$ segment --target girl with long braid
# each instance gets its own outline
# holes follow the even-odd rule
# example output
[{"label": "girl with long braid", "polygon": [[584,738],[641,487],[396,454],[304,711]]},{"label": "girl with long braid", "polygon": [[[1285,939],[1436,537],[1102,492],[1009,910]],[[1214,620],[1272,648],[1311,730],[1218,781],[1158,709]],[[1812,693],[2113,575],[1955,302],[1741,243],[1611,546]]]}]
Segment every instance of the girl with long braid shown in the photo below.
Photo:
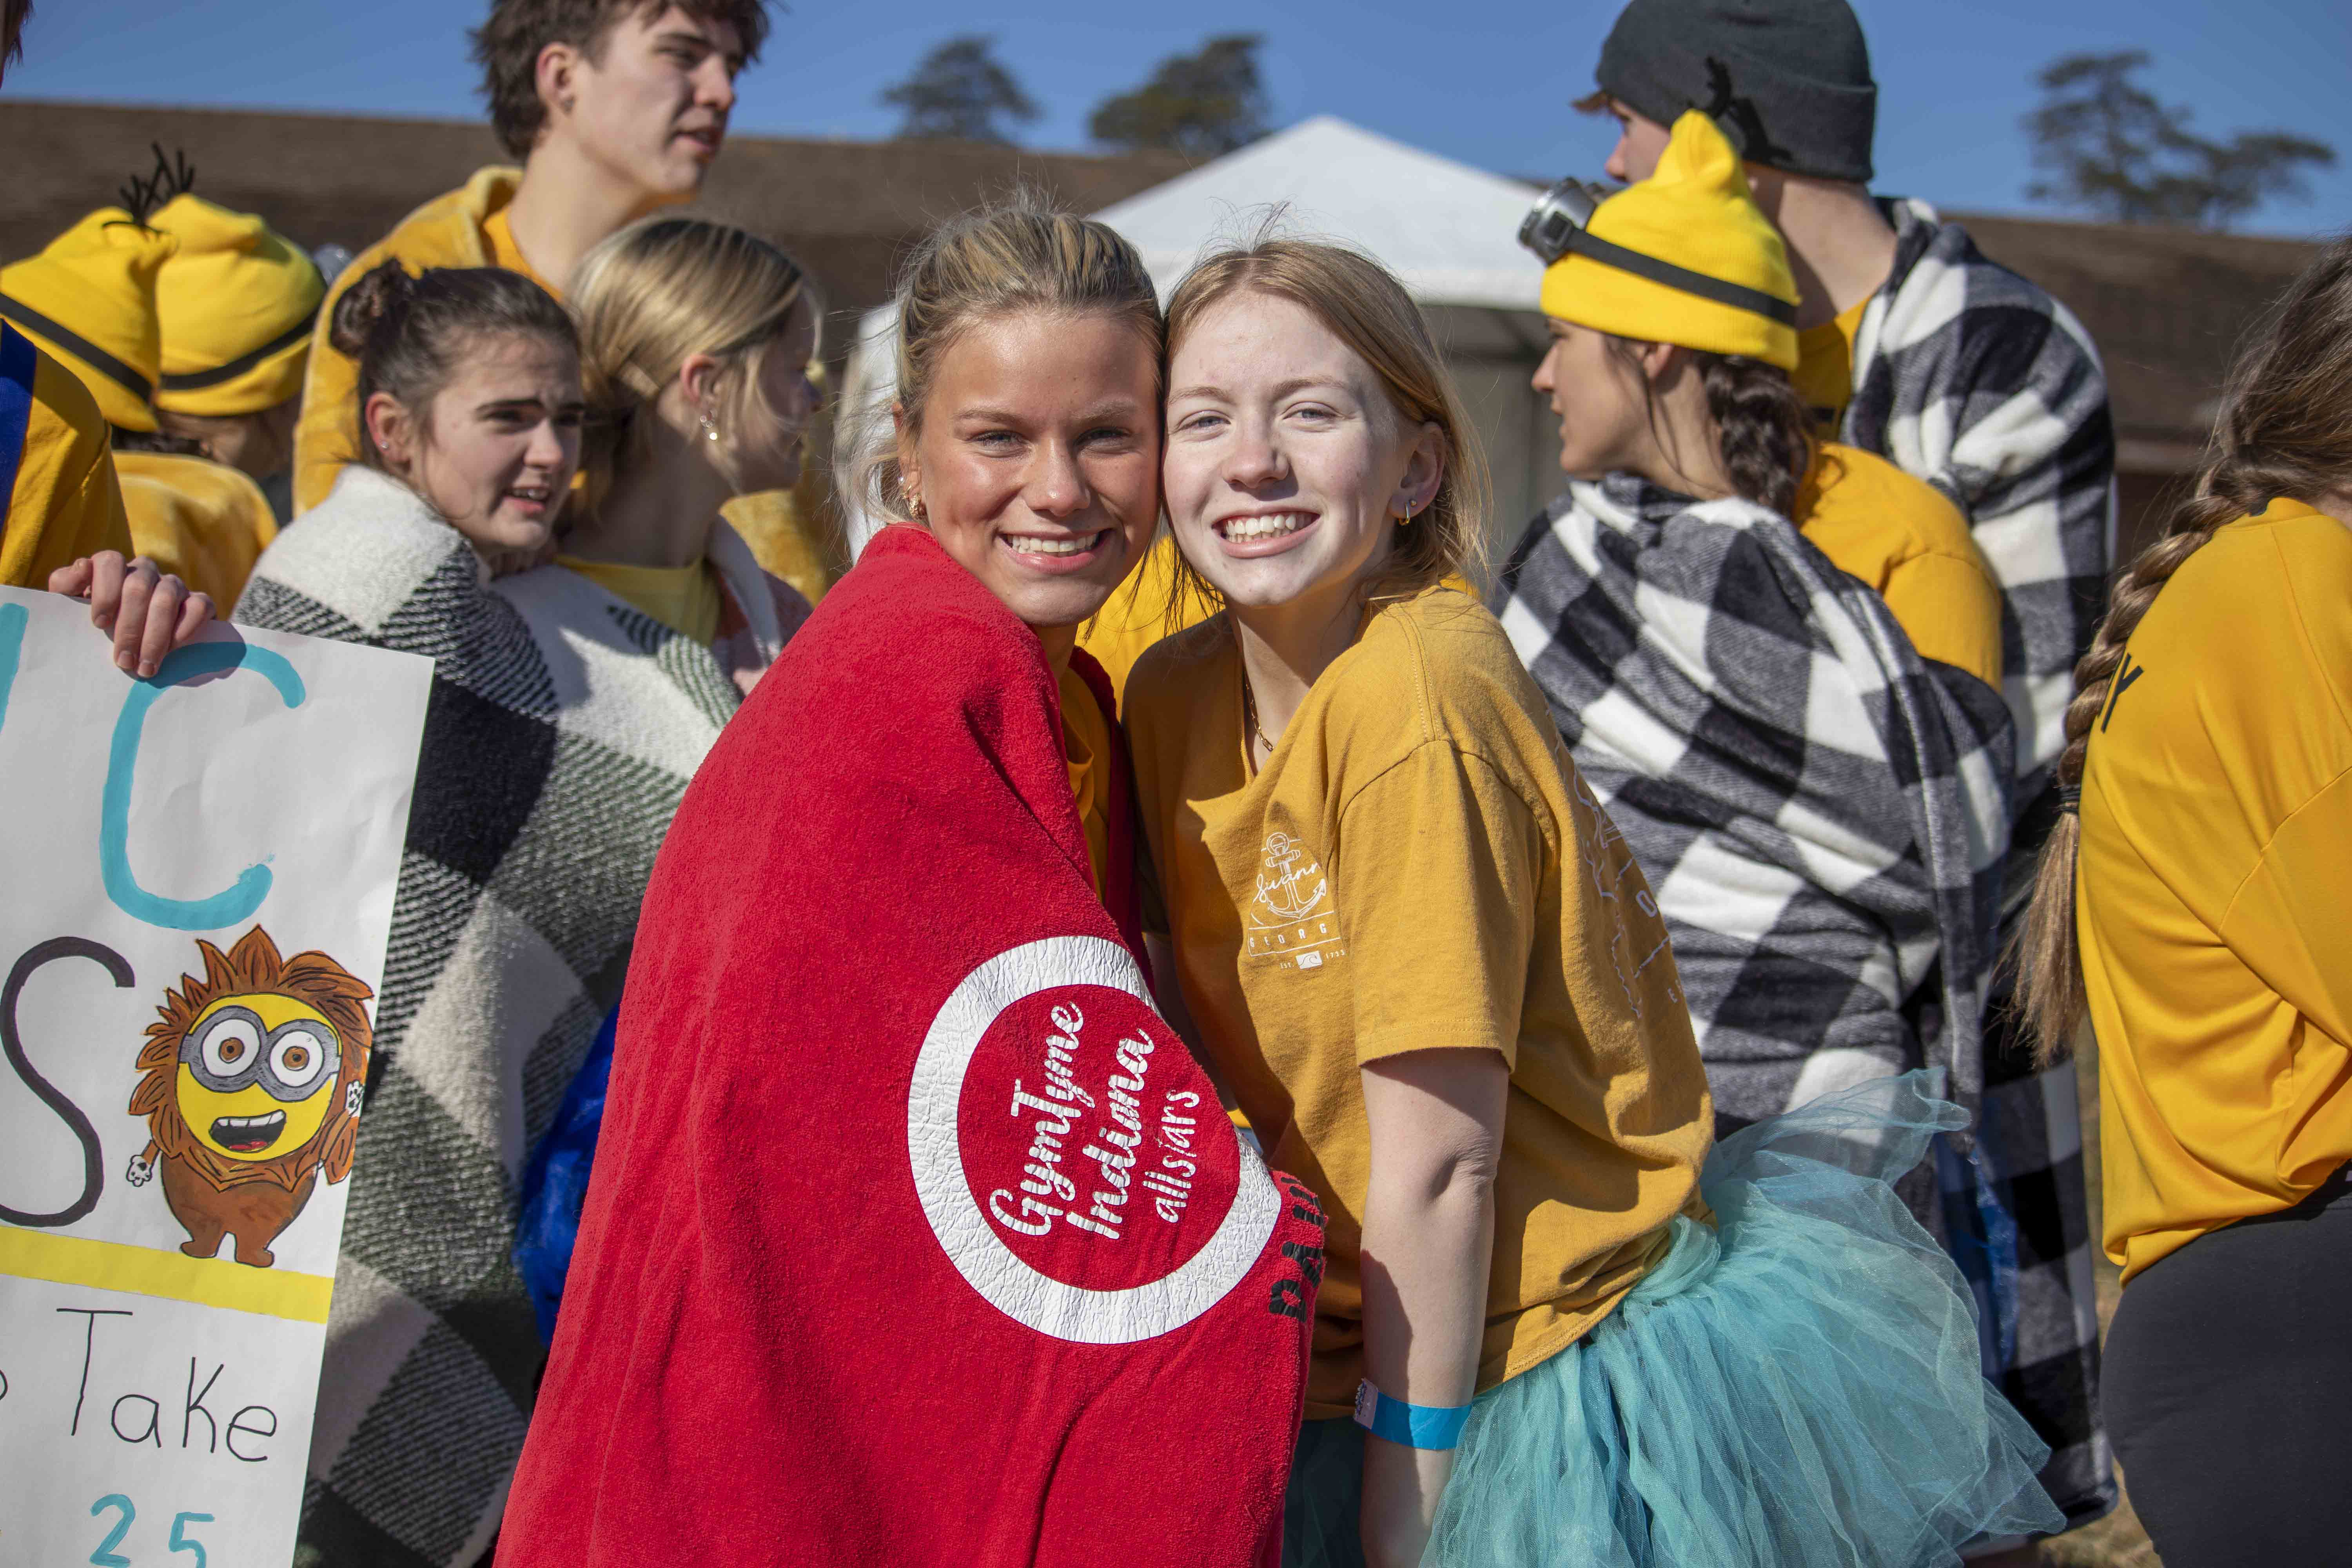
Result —
[{"label": "girl with long braid", "polygon": [[2141,1515],[2169,1568],[2338,1560],[2352,1531],[2352,1498],[2341,1482],[2342,1413],[2352,1395],[2352,1345],[2340,1316],[2352,1289],[2352,923],[2343,907],[2352,852],[2352,236],[2331,245],[2281,300],[2232,372],[2204,471],[2166,532],[2124,573],[2077,679],[2058,776],[2066,814],[2044,853],[2027,942],[2028,1005],[2046,1053],[2063,1051],[2086,1016],[2099,1048],[2105,1252],[2123,1268],[2124,1292],[2107,1343],[2104,1405]]}]

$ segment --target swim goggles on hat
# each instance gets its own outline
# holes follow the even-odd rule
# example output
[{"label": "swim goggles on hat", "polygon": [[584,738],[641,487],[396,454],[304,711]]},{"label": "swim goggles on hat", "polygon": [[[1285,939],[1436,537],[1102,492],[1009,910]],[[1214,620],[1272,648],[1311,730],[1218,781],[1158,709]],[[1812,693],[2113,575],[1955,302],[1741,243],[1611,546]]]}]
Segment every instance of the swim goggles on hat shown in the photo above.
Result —
[{"label": "swim goggles on hat", "polygon": [[1601,204],[1620,192],[1570,175],[1545,191],[1523,220],[1517,234],[1518,243],[1538,256],[1548,268],[1574,253],[1672,289],[1794,326],[1797,307],[1770,294],[1700,273],[1614,244],[1591,234],[1587,226]]}]

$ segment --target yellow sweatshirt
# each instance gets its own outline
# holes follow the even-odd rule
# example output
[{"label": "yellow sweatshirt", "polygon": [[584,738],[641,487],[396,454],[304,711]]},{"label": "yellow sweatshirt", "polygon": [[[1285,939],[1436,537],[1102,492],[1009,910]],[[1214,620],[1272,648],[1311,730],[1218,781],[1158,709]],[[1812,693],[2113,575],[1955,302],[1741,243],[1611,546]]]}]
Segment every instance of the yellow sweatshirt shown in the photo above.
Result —
[{"label": "yellow sweatshirt", "polygon": [[[91,394],[79,379],[8,324],[0,321],[0,377],[14,384],[0,387],[0,420],[13,427],[0,430],[0,584],[45,591],[50,571],[108,548],[130,556],[135,552],[109,447],[110,433]],[[24,422],[20,438],[6,417],[10,405],[21,406]]]},{"label": "yellow sweatshirt", "polygon": [[2126,1281],[2166,1255],[2232,1221],[2291,1207],[2352,1157],[2352,924],[2344,903],[2352,855],[2352,530],[2295,501],[2273,500],[2262,514],[2224,526],[2178,570],[2136,629],[2091,735],[2080,807],[2081,841],[2075,888],[2078,946],[2100,1061],[2105,1246]]},{"label": "yellow sweatshirt", "polygon": [[198,457],[123,450],[114,454],[131,537],[138,552],[152,557],[162,570],[176,574],[191,587],[211,595],[219,617],[227,619],[256,562],[278,533],[275,517],[266,498],[251,479],[236,469]]},{"label": "yellow sweatshirt", "polygon": [[[414,272],[432,268],[501,267],[526,274],[561,298],[561,291],[533,271],[513,242],[505,214],[523,177],[521,169],[494,165],[477,171],[465,185],[425,204],[400,222],[392,234],[360,255],[328,290],[314,333],[294,460],[294,499],[297,514],[324,500],[341,468],[357,459],[356,363],[335,351],[330,341],[334,307],[352,282],[385,259],[398,259]],[[837,576],[822,465],[811,463],[796,489],[737,497],[721,512],[742,534],[762,566],[816,602]]]}]

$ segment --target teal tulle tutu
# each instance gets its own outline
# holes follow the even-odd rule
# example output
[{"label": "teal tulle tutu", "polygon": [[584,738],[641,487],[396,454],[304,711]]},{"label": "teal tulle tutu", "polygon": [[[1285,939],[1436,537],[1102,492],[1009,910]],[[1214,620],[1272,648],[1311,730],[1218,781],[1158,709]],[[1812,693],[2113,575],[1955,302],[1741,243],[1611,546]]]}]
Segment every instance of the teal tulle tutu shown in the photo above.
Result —
[{"label": "teal tulle tutu", "polygon": [[[2034,1478],[2048,1450],[1981,1374],[1974,1315],[1959,1275],[1888,1184],[1921,1161],[1933,1136],[1965,1124],[1960,1110],[1935,1097],[1933,1075],[1917,1072],[1862,1085],[1743,1131],[1713,1150],[1700,1182],[1718,1228],[1679,1219],[1669,1256],[1582,1342],[1477,1398],[1424,1564],[1447,1568],[1920,1568],[1954,1563],[1971,1539],[2055,1532],[2065,1521]],[[1308,1422],[1293,1474],[1284,1563],[1296,1568],[1352,1568],[1363,1560],[1354,1528],[1362,1434],[1350,1422]]]}]

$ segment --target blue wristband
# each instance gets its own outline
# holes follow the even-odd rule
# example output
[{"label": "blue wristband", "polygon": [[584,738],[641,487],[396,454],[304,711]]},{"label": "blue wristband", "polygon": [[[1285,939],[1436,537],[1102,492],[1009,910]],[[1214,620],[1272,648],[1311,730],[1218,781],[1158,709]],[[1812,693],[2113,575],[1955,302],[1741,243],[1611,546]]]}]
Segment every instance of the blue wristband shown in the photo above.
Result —
[{"label": "blue wristband", "polygon": [[1423,1450],[1442,1451],[1455,1448],[1473,1408],[1471,1405],[1450,1407],[1415,1405],[1386,1394],[1368,1379],[1360,1384],[1353,1418],[1357,1424],[1385,1441]]}]

